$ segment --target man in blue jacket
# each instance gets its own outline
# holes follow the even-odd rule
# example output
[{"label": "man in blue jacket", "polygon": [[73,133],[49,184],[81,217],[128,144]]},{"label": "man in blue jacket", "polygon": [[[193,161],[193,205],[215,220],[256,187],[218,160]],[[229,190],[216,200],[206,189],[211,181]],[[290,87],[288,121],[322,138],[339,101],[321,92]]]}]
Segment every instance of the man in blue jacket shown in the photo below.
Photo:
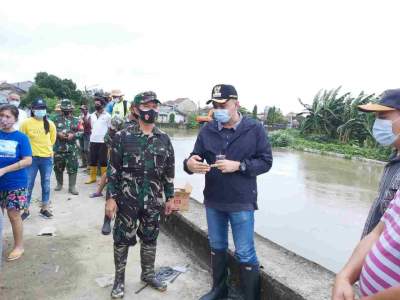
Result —
[{"label": "man in blue jacket", "polygon": [[231,225],[232,233],[235,246],[235,256],[240,264],[240,274],[245,300],[259,299],[259,265],[254,246],[254,212],[257,208],[257,187],[256,176],[268,172],[272,165],[272,156],[271,149],[264,126],[255,120],[243,116],[238,112],[239,107],[238,96],[234,86],[221,84],[214,87],[212,91],[212,99],[206,103],[212,103],[214,110],[214,120],[203,127],[198,136],[192,153],[184,162],[184,170],[190,174],[196,173],[205,174],[204,202],[206,209],[209,239],[211,251],[211,260],[213,283],[212,290],[201,298],[201,300],[221,299],[228,295],[227,281],[228,221]]}]

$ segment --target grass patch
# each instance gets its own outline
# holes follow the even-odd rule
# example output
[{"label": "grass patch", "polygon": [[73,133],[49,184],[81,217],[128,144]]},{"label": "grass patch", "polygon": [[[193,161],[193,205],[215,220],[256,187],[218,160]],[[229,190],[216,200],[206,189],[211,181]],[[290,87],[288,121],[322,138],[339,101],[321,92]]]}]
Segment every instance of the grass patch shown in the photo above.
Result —
[{"label": "grass patch", "polygon": [[269,133],[269,137],[272,147],[283,147],[301,151],[308,149],[318,150],[321,154],[332,153],[343,154],[345,159],[350,159],[354,157],[359,157],[383,161],[387,161],[391,153],[391,149],[386,147],[362,147],[352,143],[342,144],[336,141],[323,138],[325,137],[307,136],[301,136],[298,130],[289,129],[285,130],[280,130]]}]

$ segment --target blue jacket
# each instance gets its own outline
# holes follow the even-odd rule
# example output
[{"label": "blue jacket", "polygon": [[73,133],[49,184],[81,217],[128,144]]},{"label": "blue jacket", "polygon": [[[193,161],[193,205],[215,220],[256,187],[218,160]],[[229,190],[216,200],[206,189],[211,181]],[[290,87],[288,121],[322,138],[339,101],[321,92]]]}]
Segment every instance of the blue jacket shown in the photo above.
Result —
[{"label": "blue jacket", "polygon": [[[247,165],[245,171],[238,171],[231,173],[224,173],[213,167],[205,176],[204,201],[205,206],[228,212],[257,209],[257,187],[256,176],[268,172],[271,168],[273,159],[270,144],[265,130],[262,124],[244,116],[237,128],[231,137],[227,142],[221,131],[218,130],[218,123],[215,121],[209,123],[202,128],[197,138],[194,149],[190,156],[195,155],[199,155],[209,164],[215,163],[216,154],[226,154],[226,159],[243,162]],[[184,168],[187,173],[192,174],[187,168],[186,159],[184,162]]]}]

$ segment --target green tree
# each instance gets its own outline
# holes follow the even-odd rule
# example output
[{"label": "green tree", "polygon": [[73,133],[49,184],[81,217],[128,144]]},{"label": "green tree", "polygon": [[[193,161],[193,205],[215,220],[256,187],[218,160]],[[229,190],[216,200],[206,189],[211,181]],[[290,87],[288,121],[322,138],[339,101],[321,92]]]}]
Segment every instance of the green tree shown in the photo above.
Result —
[{"label": "green tree", "polygon": [[46,72],[39,72],[35,77],[35,82],[39,87],[51,89],[57,97],[61,99],[66,98],[71,99],[69,100],[79,101],[82,96],[82,92],[77,89],[76,84],[72,80],[68,79],[62,79],[54,75],[49,74]]},{"label": "green tree", "polygon": [[21,102],[21,106],[24,107],[29,107],[33,100],[40,97],[41,98],[55,98],[55,93],[51,90],[52,89],[39,87],[38,85],[34,84],[29,90],[27,94],[22,98]]},{"label": "green tree", "polygon": [[302,134],[307,135],[323,135],[332,139],[336,139],[343,143],[347,143],[354,141],[360,145],[367,144],[374,144],[372,137],[372,127],[374,120],[374,115],[362,113],[358,109],[358,105],[378,101],[374,94],[366,95],[363,91],[355,98],[349,93],[340,94],[340,88],[330,90],[320,90],[313,99],[312,104],[306,104],[299,100],[305,109],[303,113],[306,117],[301,123],[300,129]]},{"label": "green tree", "polygon": [[246,107],[240,106],[239,108],[239,112],[244,116],[249,116],[251,114],[250,111],[245,108]]},{"label": "green tree", "polygon": [[172,112],[169,116],[169,122],[170,124],[174,124],[175,122],[175,114],[173,113]]},{"label": "green tree", "polygon": [[187,128],[191,129],[198,128],[199,125],[197,121],[196,120],[196,114],[192,113],[193,114],[189,114],[187,120]]},{"label": "green tree", "polygon": [[253,119],[257,119],[257,112],[258,110],[257,105],[254,105],[252,115]]},{"label": "green tree", "polygon": [[28,92],[26,96],[23,100],[23,105],[28,106],[34,99],[38,97],[49,98],[55,98],[61,99],[66,98],[71,99],[75,106],[79,106],[81,104],[82,92],[76,88],[76,84],[72,80],[68,79],[62,79],[54,75],[49,74],[46,72],[38,72],[35,77],[35,82]]},{"label": "green tree", "polygon": [[273,107],[269,108],[267,116],[267,120],[266,120],[268,125],[278,124],[282,124],[287,122],[286,118],[283,115],[281,111],[278,107],[272,106]]}]

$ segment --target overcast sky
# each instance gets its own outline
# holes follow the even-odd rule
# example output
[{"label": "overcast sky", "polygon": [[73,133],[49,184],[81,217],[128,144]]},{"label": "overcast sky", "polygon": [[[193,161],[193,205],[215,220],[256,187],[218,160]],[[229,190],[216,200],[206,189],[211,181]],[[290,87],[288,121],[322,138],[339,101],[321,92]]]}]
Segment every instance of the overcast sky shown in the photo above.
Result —
[{"label": "overcast sky", "polygon": [[183,97],[188,97],[203,105],[210,96],[213,85],[220,83],[231,83],[237,88],[241,104],[250,109],[257,103],[259,110],[266,106],[278,105],[285,112],[302,110],[296,98],[301,97],[305,102],[311,102],[313,95],[321,88],[333,88],[343,85],[343,91],[350,91],[356,94],[363,90],[369,93],[381,93],[384,89],[400,87],[399,76],[400,65],[399,6],[396,1],[343,0],[327,1],[320,0],[238,1],[233,0],[225,1],[212,0],[192,1],[165,0],[155,1],[83,1],[20,1],[15,0],[2,3],[0,14],[0,79],[10,82],[32,80],[37,72],[43,71],[74,80],[80,88],[95,86],[107,90],[119,87],[129,99],[143,90],[154,90],[162,101]]}]

